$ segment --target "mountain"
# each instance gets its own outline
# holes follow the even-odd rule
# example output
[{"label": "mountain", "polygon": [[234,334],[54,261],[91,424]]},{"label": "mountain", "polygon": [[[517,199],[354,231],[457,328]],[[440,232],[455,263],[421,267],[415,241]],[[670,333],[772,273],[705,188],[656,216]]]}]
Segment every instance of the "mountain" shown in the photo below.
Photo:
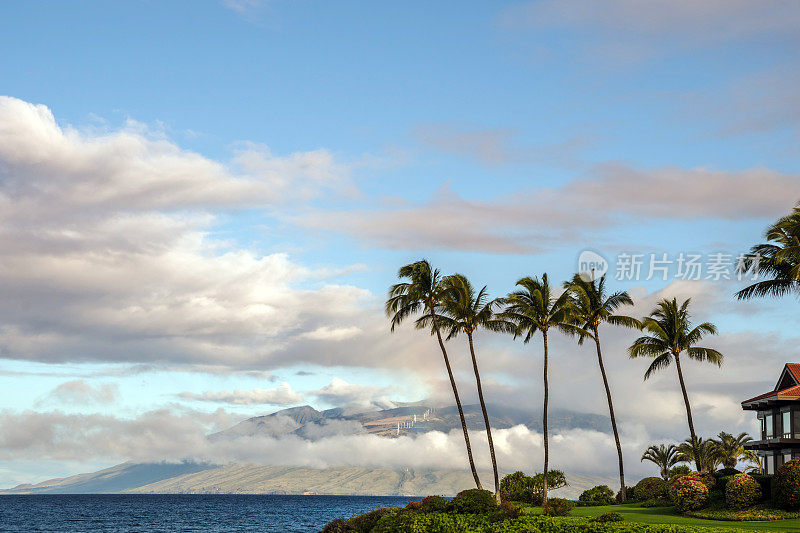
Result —
[{"label": "mountain", "polygon": [[[74,494],[99,493],[184,494],[274,494],[383,495],[420,496],[435,494],[451,496],[462,490],[474,486],[471,472],[460,470],[443,470],[381,469],[346,466],[321,469],[287,466],[269,466],[245,463],[222,466],[160,463],[138,464],[125,463],[98,472],[51,480],[34,485],[20,485],[12,489],[0,490],[0,494]],[[613,485],[613,480],[598,477],[566,474],[571,486],[556,490],[553,495],[575,499],[583,490],[599,484]],[[491,479],[491,472],[482,472],[482,479]]]},{"label": "mountain", "polygon": [[170,478],[199,472],[217,467],[213,465],[205,465],[193,463],[124,463],[94,473],[80,474],[64,478],[58,478],[35,484],[27,484],[19,485],[10,489],[0,490],[0,494],[6,493],[29,494],[80,494],[103,493],[116,493]]},{"label": "mountain", "polygon": [[[274,437],[291,434],[314,440],[327,436],[349,434],[368,433],[386,437],[421,434],[430,431],[448,431],[461,428],[456,406],[437,408],[420,404],[410,404],[389,409],[366,411],[349,411],[341,408],[319,411],[310,406],[295,407],[278,411],[272,414],[250,418],[228,429],[209,436],[212,440],[237,438],[243,436],[265,436]],[[549,414],[551,431],[575,429],[590,429],[610,433],[610,421],[604,416],[553,408]],[[492,428],[503,429],[522,424],[535,431],[542,431],[540,416],[526,410],[504,406],[488,405]],[[485,427],[479,405],[468,405],[464,407],[465,419],[469,429],[480,430]]]},{"label": "mountain", "polygon": [[[181,463],[125,463],[96,472],[55,479],[35,484],[26,484],[5,490],[0,490],[0,494],[95,493],[266,493],[291,494],[417,495],[440,494],[452,495],[473,485],[471,473],[458,470],[422,470],[369,468],[347,466],[318,469],[289,466],[267,466],[255,464],[233,464],[225,466],[185,462]],[[242,437],[255,436],[278,437],[285,435],[295,435],[308,440],[316,440],[327,436],[365,433],[390,438],[406,435],[414,435],[436,430],[446,432],[461,428],[456,406],[437,408],[419,402],[414,404],[396,404],[394,408],[378,410],[358,410],[339,408],[321,411],[307,405],[285,409],[266,415],[249,418],[225,430],[208,436],[209,440],[235,440]],[[606,417],[555,409],[549,414],[552,431],[580,428],[610,432],[610,425]],[[500,429],[522,424],[533,430],[540,431],[542,427],[537,415],[523,409],[489,405],[492,427]],[[560,490],[558,494],[567,497],[576,497],[585,489],[598,484],[613,485],[613,481],[597,477],[566,474],[571,486]],[[463,408],[469,429],[480,430],[484,427],[479,405],[470,405]],[[483,479],[491,479],[491,474],[485,473]]]}]

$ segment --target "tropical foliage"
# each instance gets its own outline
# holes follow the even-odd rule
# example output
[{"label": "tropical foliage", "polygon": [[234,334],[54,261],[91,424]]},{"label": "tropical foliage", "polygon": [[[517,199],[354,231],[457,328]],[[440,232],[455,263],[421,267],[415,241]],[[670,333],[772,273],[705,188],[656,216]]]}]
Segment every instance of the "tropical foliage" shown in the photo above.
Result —
[{"label": "tropical foliage", "polygon": [[639,481],[635,486],[634,491],[637,499],[642,501],[649,500],[666,499],[668,486],[666,481],[658,477],[648,477]]},{"label": "tropical foliage", "polygon": [[391,318],[391,331],[408,318],[419,313],[424,314],[414,322],[417,329],[429,330],[431,334],[436,336],[444,361],[460,418],[469,463],[477,488],[482,488],[474,461],[466,422],[459,394],[446,348],[442,336],[437,309],[441,306],[449,288],[443,281],[439,270],[433,268],[428,261],[424,259],[399,268],[398,278],[404,281],[390,287],[385,309],[386,313]]},{"label": "tropical foliage", "polygon": [[677,509],[682,512],[700,509],[704,507],[708,502],[709,496],[709,488],[699,477],[691,475],[679,477],[674,483],[674,502]]},{"label": "tropical foliage", "polygon": [[585,274],[576,274],[570,282],[565,283],[565,289],[571,294],[573,321],[582,329],[578,338],[579,345],[587,338],[591,338],[595,344],[597,357],[608,405],[610,420],[617,450],[620,485],[620,501],[625,501],[626,495],[622,449],[618,432],[611,391],[604,364],[602,355],[599,330],[600,325],[604,323],[638,329],[642,326],[636,319],[616,313],[619,308],[626,305],[633,305],[633,301],[627,292],[616,292],[610,295],[606,294],[605,284],[606,280],[605,275],[598,280],[592,278],[587,280]]},{"label": "tropical foliage", "polygon": [[800,206],[794,208],[790,214],[780,219],[770,226],[765,233],[766,243],[756,245],[752,248],[743,265],[744,269],[752,271],[759,276],[767,278],[750,285],[737,293],[738,299],[745,299],[768,296],[779,297],[788,294],[800,294]]},{"label": "tropical foliage", "polygon": [[725,500],[728,507],[734,509],[741,509],[749,507],[757,503],[761,498],[762,494],[760,484],[751,476],[743,473],[734,475],[725,485]]},{"label": "tropical foliage", "polygon": [[477,386],[477,391],[485,426],[493,472],[495,491],[495,498],[499,504],[500,498],[499,476],[491,429],[490,420],[483,392],[475,349],[474,334],[479,328],[484,328],[497,331],[503,329],[504,323],[495,318],[495,308],[500,304],[500,300],[490,300],[485,286],[477,293],[468,279],[463,274],[454,274],[445,278],[443,283],[445,290],[439,303],[441,317],[439,326],[448,332],[447,341],[462,333],[467,337],[472,364]]},{"label": "tropical foliage", "polygon": [[564,292],[560,295],[556,295],[550,286],[547,274],[543,274],[541,278],[535,277],[524,277],[516,283],[519,290],[510,293],[505,300],[507,307],[499,318],[504,322],[506,331],[513,332],[515,338],[522,337],[525,343],[529,342],[537,332],[541,332],[543,343],[543,384],[544,388],[543,411],[544,476],[543,501],[547,502],[548,494],[549,447],[548,420],[549,386],[548,377],[548,334],[552,328],[568,334],[573,334],[582,330],[574,325],[574,312],[569,292]]},{"label": "tropical foliage", "polygon": [[641,461],[649,461],[655,464],[659,467],[661,476],[664,480],[668,480],[670,470],[678,461],[677,447],[673,444],[666,445],[662,444],[657,446],[653,445],[649,446],[642,456]]},{"label": "tropical foliage", "polygon": [[772,482],[773,502],[780,508],[791,511],[796,511],[800,510],[800,459],[794,459],[779,467],[775,474]]},{"label": "tropical foliage", "polygon": [[661,300],[650,314],[642,320],[642,327],[646,334],[635,341],[629,349],[630,358],[649,357],[654,358],[644,376],[645,381],[655,372],[668,367],[673,361],[676,367],[680,385],[684,400],[695,462],[698,470],[702,468],[697,446],[697,439],[693,422],[691,408],[682,370],[680,356],[684,355],[693,360],[712,363],[720,366],[724,356],[714,349],[702,347],[696,345],[704,336],[716,334],[717,330],[713,324],[705,322],[693,327],[690,320],[689,307],[691,299],[685,300],[680,306],[675,298]]}]

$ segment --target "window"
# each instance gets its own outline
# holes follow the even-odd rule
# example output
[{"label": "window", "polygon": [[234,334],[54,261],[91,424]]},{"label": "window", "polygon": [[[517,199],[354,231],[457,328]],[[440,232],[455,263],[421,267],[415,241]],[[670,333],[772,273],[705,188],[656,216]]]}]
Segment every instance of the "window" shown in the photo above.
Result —
[{"label": "window", "polygon": [[800,439],[800,410],[793,410],[793,434],[795,439]]},{"label": "window", "polygon": [[764,419],[765,429],[765,438],[770,439],[768,438],[773,438],[774,434],[773,429],[773,414],[767,414]]},{"label": "window", "polygon": [[792,438],[791,423],[791,412],[787,411],[782,413],[782,434],[783,438]]},{"label": "window", "polygon": [[783,459],[782,464],[784,464],[792,460],[792,454],[789,452],[783,454]]},{"label": "window", "polygon": [[775,468],[774,470],[773,456],[769,455],[765,455],[763,459],[764,461],[764,473],[767,474],[774,474]]}]

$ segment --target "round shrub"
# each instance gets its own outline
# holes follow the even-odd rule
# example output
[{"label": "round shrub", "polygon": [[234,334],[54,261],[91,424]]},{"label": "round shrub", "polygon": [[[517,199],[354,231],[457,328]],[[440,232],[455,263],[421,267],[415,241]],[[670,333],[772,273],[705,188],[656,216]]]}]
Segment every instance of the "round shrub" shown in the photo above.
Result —
[{"label": "round shrub", "polygon": [[360,533],[370,533],[382,517],[391,512],[391,509],[387,508],[381,508],[370,512],[352,517],[346,522],[347,526],[351,527],[353,531]]},{"label": "round shrub", "polygon": [[716,471],[713,475],[718,478],[732,476],[741,473],[740,471],[734,468],[723,468],[723,469]]},{"label": "round shrub", "polygon": [[751,476],[741,473],[733,476],[727,483],[725,487],[725,497],[726,505],[732,509],[741,509],[749,507],[753,505],[759,501],[761,497],[761,488],[758,482]]},{"label": "round shrub", "polygon": [[686,475],[677,479],[673,485],[674,495],[674,502],[677,509],[682,512],[700,509],[707,505],[709,498],[709,490],[699,477],[691,475]]},{"label": "round shrub", "polygon": [[549,516],[566,516],[575,506],[575,502],[561,498],[549,498],[542,508],[542,514]]},{"label": "round shrub", "polygon": [[606,505],[614,503],[615,493],[606,485],[600,485],[584,491],[577,499],[581,502],[589,502]]},{"label": "round shrub", "polygon": [[492,492],[487,490],[475,489],[469,489],[458,493],[454,499],[449,504],[448,509],[453,512],[459,514],[485,514],[497,510],[498,505]]},{"label": "round shrub", "polygon": [[667,494],[667,483],[661,477],[647,477],[638,482],[634,488],[634,492],[637,500],[645,500],[666,498]]},{"label": "round shrub", "polygon": [[620,522],[624,520],[624,517],[620,513],[614,512],[610,512],[599,515],[590,521],[603,523],[608,522]]},{"label": "round shrub", "polygon": [[671,480],[676,477],[683,475],[690,474],[692,471],[690,467],[686,465],[679,465],[674,467],[669,470],[668,475],[669,479]]},{"label": "round shrub", "polygon": [[699,478],[706,486],[710,490],[712,490],[716,484],[717,480],[713,474],[706,472],[701,473],[699,472],[692,472],[691,476],[692,475]]},{"label": "round shrub", "polygon": [[773,500],[776,506],[787,510],[794,511],[800,509],[800,459],[793,459],[780,467],[775,474],[772,481]]},{"label": "round shrub", "polygon": [[443,496],[429,496],[419,501],[411,502],[407,504],[406,509],[419,511],[420,512],[444,512],[447,508],[449,503]]},{"label": "round shrub", "polygon": [[341,519],[335,519],[325,525],[321,531],[321,533],[347,533],[356,532],[355,528],[351,527],[345,520]]}]

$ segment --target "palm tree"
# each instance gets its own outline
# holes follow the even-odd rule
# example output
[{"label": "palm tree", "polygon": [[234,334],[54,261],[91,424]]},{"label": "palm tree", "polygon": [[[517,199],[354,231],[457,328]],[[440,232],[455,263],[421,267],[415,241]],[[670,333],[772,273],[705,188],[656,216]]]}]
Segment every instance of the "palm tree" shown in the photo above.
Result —
[{"label": "palm tree", "polygon": [[426,259],[400,267],[397,278],[409,280],[394,285],[390,288],[385,308],[387,316],[391,316],[391,332],[408,317],[419,312],[426,313],[415,322],[416,329],[430,329],[432,335],[436,335],[443,357],[459,414],[465,441],[469,463],[477,488],[482,489],[472,453],[465,417],[448,356],[440,330],[437,308],[440,304],[447,289],[444,285],[438,269],[433,269]]},{"label": "palm tree", "polygon": [[502,329],[502,323],[495,318],[495,309],[500,303],[499,299],[489,300],[486,285],[476,294],[475,289],[467,278],[461,274],[455,274],[444,278],[445,295],[440,302],[441,313],[440,320],[440,327],[448,332],[447,340],[454,338],[460,333],[466,334],[470,351],[476,381],[479,400],[485,424],[494,477],[495,497],[500,503],[500,483],[488,412],[484,398],[474,345],[474,332],[481,327],[492,330]]},{"label": "palm tree", "polygon": [[735,468],[738,463],[742,459],[746,459],[747,451],[743,445],[753,439],[744,431],[737,436],[724,432],[720,432],[717,439],[713,441],[716,443],[719,459],[724,468]]},{"label": "palm tree", "polygon": [[649,446],[642,456],[641,461],[647,460],[654,463],[659,467],[661,477],[666,481],[669,477],[669,470],[678,462],[677,455],[677,448],[673,443],[667,446],[661,444],[657,446],[653,445]]},{"label": "palm tree", "polygon": [[752,464],[748,465],[744,470],[746,472],[751,472],[759,474],[763,473],[762,472],[762,466],[761,459],[756,453],[751,450],[746,450],[744,459]]},{"label": "palm tree", "polygon": [[770,278],[755,283],[736,293],[739,300],[757,297],[771,296],[778,297],[792,293],[800,294],[800,205],[793,209],[790,214],[780,219],[767,229],[765,236],[768,242],[752,247],[750,254],[745,259],[744,266],[758,274]]},{"label": "palm tree", "polygon": [[684,400],[696,467],[700,470],[700,460],[697,447],[697,439],[693,423],[691,409],[682,371],[680,356],[684,354],[691,359],[715,364],[720,367],[724,356],[714,349],[695,346],[707,334],[717,334],[716,326],[706,321],[693,328],[688,311],[691,299],[687,299],[679,306],[675,298],[661,300],[651,314],[642,320],[642,329],[650,334],[638,338],[629,349],[630,358],[644,357],[652,357],[653,361],[643,376],[646,381],[655,371],[668,367],[674,361],[676,366],[680,385]]},{"label": "palm tree", "polygon": [[543,423],[544,464],[543,475],[543,503],[547,501],[548,486],[547,479],[549,464],[548,413],[549,392],[548,377],[548,332],[552,327],[568,334],[579,333],[579,328],[574,325],[573,310],[569,293],[566,291],[556,298],[549,284],[547,274],[543,274],[541,280],[536,277],[524,277],[515,284],[522,289],[511,293],[505,299],[507,307],[500,317],[506,325],[506,331],[513,332],[515,336],[523,336],[525,344],[529,342],[537,331],[542,332],[544,355],[543,380],[544,386]]},{"label": "palm tree", "polygon": [[677,458],[679,462],[690,462],[695,459],[696,465],[696,469],[700,472],[704,472],[713,473],[721,462],[721,455],[718,447],[718,443],[712,439],[706,440],[700,437],[696,439],[695,446],[691,439],[687,439],[677,446]]},{"label": "palm tree", "polygon": [[575,321],[585,333],[579,336],[578,343],[582,344],[586,337],[593,339],[595,343],[598,362],[606,394],[612,428],[617,450],[620,481],[620,491],[622,502],[626,497],[622,450],[616,422],[611,392],[603,362],[599,333],[599,325],[606,322],[612,325],[619,325],[638,329],[642,326],[636,319],[626,316],[614,314],[616,310],[623,305],[633,305],[633,301],[627,292],[617,292],[607,296],[605,292],[605,275],[598,280],[587,281],[582,275],[576,273],[570,282],[565,283],[565,287],[570,293],[575,312]]}]

